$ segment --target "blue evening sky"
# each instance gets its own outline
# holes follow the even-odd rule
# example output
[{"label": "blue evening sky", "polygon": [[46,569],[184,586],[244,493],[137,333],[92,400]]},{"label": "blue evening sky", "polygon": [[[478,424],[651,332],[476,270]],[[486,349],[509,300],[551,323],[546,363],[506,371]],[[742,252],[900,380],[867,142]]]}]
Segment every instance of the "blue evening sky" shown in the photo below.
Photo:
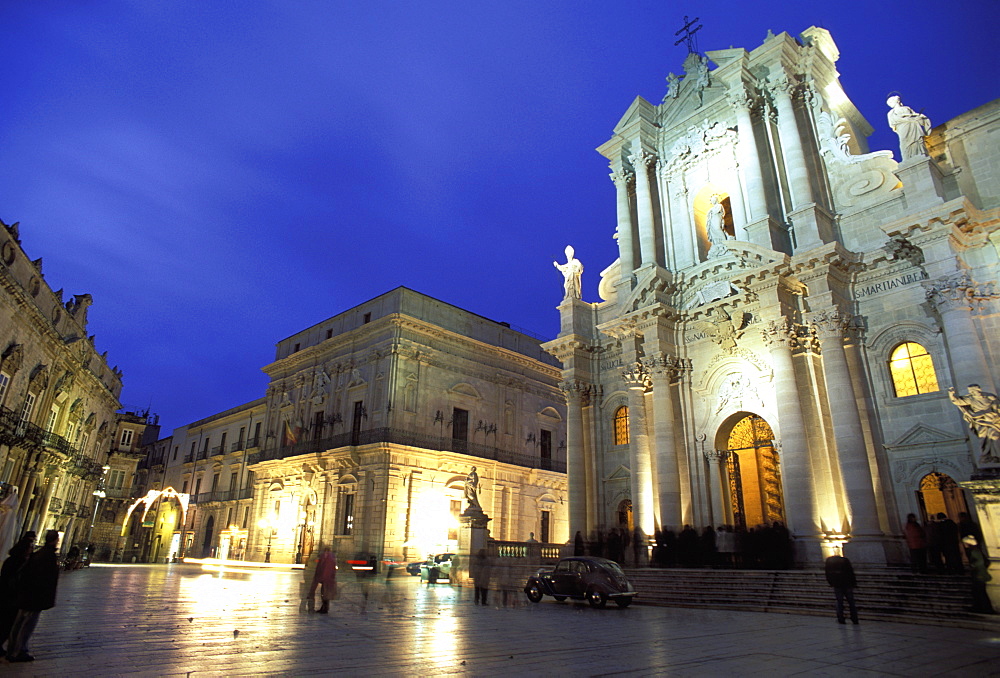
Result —
[{"label": "blue evening sky", "polygon": [[999,96],[995,31],[1000,22],[1000,4],[994,0],[863,2],[584,1],[414,2],[135,0],[5,0],[0,5],[4,57],[0,77],[0,220],[21,223],[22,243],[31,258],[42,257],[51,288],[94,295],[89,324],[99,349],[124,371],[124,404],[160,413],[164,432],[262,395],[276,341],[399,285],[550,338],[557,332],[562,279],[551,263],[572,243],[585,266],[584,299],[596,302],[599,272],[615,259],[615,194],[604,159],[596,151],[637,94],[659,104],[668,71],[680,72],[686,49],[673,43],[685,15],[701,17],[700,50],[758,46],[769,30],[797,35],[812,24],[829,29],[841,50],[839,69],[845,90],[874,127],[871,148],[899,150],[885,123],[885,95],[894,89],[937,124]]}]

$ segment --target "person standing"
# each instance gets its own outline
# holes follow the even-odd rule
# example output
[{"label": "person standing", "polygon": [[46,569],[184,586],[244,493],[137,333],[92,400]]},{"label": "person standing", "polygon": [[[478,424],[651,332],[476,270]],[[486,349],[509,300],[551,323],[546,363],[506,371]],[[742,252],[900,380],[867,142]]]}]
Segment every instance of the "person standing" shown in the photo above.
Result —
[{"label": "person standing", "polygon": [[904,534],[910,556],[911,566],[912,572],[927,573],[927,550],[928,544],[925,531],[918,521],[915,514],[911,513],[907,517],[907,522],[904,527]]},{"label": "person standing", "polygon": [[836,601],[837,622],[845,625],[844,606],[845,597],[848,603],[852,624],[859,624],[854,594],[854,590],[857,586],[857,580],[850,560],[842,555],[835,554],[827,558],[825,562],[825,573],[827,581],[834,590]]},{"label": "person standing", "polygon": [[59,567],[56,549],[59,538],[59,532],[55,530],[46,531],[44,546],[29,557],[21,572],[18,593],[15,600],[18,610],[10,634],[7,647],[7,661],[12,662],[24,662],[33,661],[34,657],[28,652],[28,641],[37,624],[41,611],[54,607],[55,603],[59,572]]},{"label": "person standing", "polygon": [[471,562],[470,569],[470,574],[474,581],[474,604],[488,605],[489,583],[492,571],[490,560],[485,548],[481,548]]},{"label": "person standing", "polygon": [[[18,590],[18,575],[21,569],[30,557],[36,538],[36,532],[28,531],[22,537],[9,551],[9,555],[0,569],[0,643],[6,643],[9,634],[17,614],[16,597]],[[4,656],[7,652],[0,648],[0,656]]]},{"label": "person standing", "polygon": [[984,614],[995,614],[987,592],[987,584],[992,578],[989,572],[987,559],[975,537],[971,535],[963,536],[962,542],[965,547],[967,558],[969,562],[973,601],[972,612]]},{"label": "person standing", "polygon": [[337,566],[336,557],[329,547],[324,547],[318,559],[310,588],[310,604],[314,601],[316,589],[320,587],[322,603],[317,613],[327,614],[329,610],[329,601],[336,596],[337,586]]}]

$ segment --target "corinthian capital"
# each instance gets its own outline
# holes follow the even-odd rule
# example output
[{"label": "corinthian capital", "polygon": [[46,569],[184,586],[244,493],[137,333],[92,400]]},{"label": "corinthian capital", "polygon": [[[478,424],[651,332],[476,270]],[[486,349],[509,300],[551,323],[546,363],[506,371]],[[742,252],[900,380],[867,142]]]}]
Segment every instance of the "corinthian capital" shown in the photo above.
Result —
[{"label": "corinthian capital", "polygon": [[635,180],[635,174],[631,171],[625,168],[622,168],[612,171],[609,175],[612,181],[615,183],[616,187],[623,188],[621,187],[628,188]]},{"label": "corinthian capital", "polygon": [[755,92],[749,88],[746,84],[741,82],[728,90],[727,94],[727,98],[730,105],[735,111],[749,113],[757,104],[757,96]]},{"label": "corinthian capital", "polygon": [[655,155],[643,149],[642,148],[628,157],[633,166],[637,168],[642,167],[648,169],[653,166],[657,158]]},{"label": "corinthian capital", "polygon": [[783,72],[775,78],[767,80],[767,89],[774,97],[792,97],[800,84],[796,78],[790,76]]},{"label": "corinthian capital", "polygon": [[717,464],[721,462],[725,459],[726,453],[720,450],[705,450],[704,455],[705,459],[710,463]]},{"label": "corinthian capital", "polygon": [[770,320],[766,322],[761,330],[762,337],[765,344],[770,347],[781,346],[788,348],[792,348],[796,345],[797,335],[797,329],[794,323],[783,317],[777,320]]},{"label": "corinthian capital", "polygon": [[814,313],[810,316],[810,320],[816,333],[821,341],[842,338],[846,331],[850,326],[853,318],[839,309],[832,309]]},{"label": "corinthian capital", "polygon": [[995,291],[988,285],[977,284],[966,271],[960,271],[947,277],[924,283],[927,300],[941,313],[959,309],[970,309],[978,302],[995,296]]},{"label": "corinthian capital", "polygon": [[648,372],[642,362],[638,362],[632,363],[630,367],[622,372],[622,377],[630,389],[637,389],[646,390],[652,387],[652,381]]}]

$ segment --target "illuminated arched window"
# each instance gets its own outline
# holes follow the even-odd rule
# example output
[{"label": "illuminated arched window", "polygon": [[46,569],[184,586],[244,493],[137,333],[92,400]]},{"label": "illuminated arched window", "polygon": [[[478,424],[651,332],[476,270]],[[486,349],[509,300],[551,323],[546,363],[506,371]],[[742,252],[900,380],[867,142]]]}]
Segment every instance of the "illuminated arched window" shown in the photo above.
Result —
[{"label": "illuminated arched window", "polygon": [[896,396],[901,397],[938,391],[939,388],[931,356],[922,345],[912,342],[906,342],[896,347],[891,354],[889,365]]},{"label": "illuminated arched window", "polygon": [[620,445],[629,444],[629,431],[628,410],[628,406],[621,406],[615,412],[613,421],[614,429],[614,445]]}]

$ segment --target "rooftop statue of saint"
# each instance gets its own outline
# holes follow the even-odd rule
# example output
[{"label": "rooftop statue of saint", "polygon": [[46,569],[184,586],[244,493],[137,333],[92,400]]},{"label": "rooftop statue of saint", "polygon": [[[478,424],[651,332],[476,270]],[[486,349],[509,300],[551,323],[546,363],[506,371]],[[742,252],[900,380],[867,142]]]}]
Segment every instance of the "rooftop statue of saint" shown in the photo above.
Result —
[{"label": "rooftop statue of saint", "polygon": [[581,262],[575,258],[575,252],[573,247],[569,245],[565,249],[567,260],[567,264],[560,264],[554,261],[553,264],[564,276],[564,300],[569,299],[582,299],[581,280],[583,266]]},{"label": "rooftop statue of saint", "polygon": [[979,464],[1000,464],[1000,399],[994,394],[983,391],[978,384],[970,384],[966,396],[957,396],[953,387],[948,389],[949,398],[959,409],[963,418],[977,436],[982,439],[982,451]]},{"label": "rooftop statue of saint", "polygon": [[924,139],[931,130],[931,124],[929,119],[921,113],[914,112],[911,108],[903,105],[899,96],[894,95],[889,97],[886,103],[890,108],[887,117],[889,126],[899,136],[901,157],[903,162],[915,157],[927,157],[928,155]]}]

